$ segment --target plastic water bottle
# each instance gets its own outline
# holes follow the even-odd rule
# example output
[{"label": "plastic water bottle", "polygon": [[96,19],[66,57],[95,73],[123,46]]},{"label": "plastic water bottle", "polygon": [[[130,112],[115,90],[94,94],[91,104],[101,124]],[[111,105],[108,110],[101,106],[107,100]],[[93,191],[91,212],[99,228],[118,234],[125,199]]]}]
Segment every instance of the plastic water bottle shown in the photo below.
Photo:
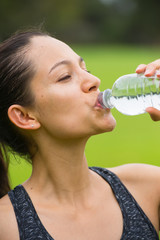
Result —
[{"label": "plastic water bottle", "polygon": [[104,108],[111,108],[115,107],[118,111],[126,115],[136,115],[145,113],[145,109],[148,107],[152,107],[156,108],[160,111],[160,79],[156,77],[156,75],[151,77],[147,77],[139,74],[133,73],[134,74],[130,74],[122,76],[118,79],[117,79],[112,88],[112,90],[108,89],[103,92],[100,93],[98,97],[98,101],[100,105]]}]

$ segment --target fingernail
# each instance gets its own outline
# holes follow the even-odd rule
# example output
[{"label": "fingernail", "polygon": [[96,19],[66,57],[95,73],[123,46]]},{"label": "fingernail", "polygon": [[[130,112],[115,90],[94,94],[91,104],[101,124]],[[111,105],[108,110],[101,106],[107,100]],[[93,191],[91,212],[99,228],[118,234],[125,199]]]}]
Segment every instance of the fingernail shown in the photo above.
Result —
[{"label": "fingernail", "polygon": [[137,67],[136,70],[137,71],[141,70],[141,67]]},{"label": "fingernail", "polygon": [[142,68],[139,66],[135,69],[138,70]]},{"label": "fingernail", "polygon": [[160,74],[160,71],[158,70],[157,69],[156,74],[159,78]]},{"label": "fingernail", "polygon": [[151,70],[147,70],[146,69],[145,74],[150,74],[151,72]]}]

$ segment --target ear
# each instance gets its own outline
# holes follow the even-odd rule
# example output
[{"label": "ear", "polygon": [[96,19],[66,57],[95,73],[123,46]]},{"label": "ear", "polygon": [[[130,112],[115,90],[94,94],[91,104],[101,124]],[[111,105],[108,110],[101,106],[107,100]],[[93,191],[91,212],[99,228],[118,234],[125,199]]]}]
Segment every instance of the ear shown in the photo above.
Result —
[{"label": "ear", "polygon": [[18,105],[14,104],[16,105],[11,105],[8,110],[8,116],[12,123],[18,127],[22,129],[30,129],[34,130],[40,128],[40,124],[37,120],[32,113],[25,108],[19,105]]}]

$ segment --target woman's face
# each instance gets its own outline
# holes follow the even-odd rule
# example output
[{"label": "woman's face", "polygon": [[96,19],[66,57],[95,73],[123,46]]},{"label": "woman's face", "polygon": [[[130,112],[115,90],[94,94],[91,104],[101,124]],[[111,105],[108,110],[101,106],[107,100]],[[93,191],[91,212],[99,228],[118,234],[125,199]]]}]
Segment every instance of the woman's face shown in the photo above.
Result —
[{"label": "woman's face", "polygon": [[99,91],[100,80],[96,77],[89,73],[88,73],[83,59],[79,56],[67,45],[60,41],[50,37],[33,37],[32,42],[31,49],[29,54],[32,60],[34,61],[36,73],[31,83],[31,88],[35,96],[35,107],[34,112],[42,127],[45,131],[53,137],[66,139],[73,138],[86,137],[103,132],[110,131],[115,127],[115,120],[111,114],[109,109],[107,110],[102,109],[96,105],[97,98]]}]

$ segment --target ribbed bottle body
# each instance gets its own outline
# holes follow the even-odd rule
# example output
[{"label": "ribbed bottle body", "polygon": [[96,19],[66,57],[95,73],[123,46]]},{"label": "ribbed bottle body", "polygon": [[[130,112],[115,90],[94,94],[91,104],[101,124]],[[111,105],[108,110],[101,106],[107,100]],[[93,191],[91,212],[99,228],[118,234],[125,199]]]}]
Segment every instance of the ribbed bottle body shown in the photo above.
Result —
[{"label": "ribbed bottle body", "polygon": [[152,107],[156,108],[160,111],[160,80],[156,76],[152,77],[145,77],[144,75],[140,75],[135,73],[131,74],[125,75],[119,78],[114,84],[110,93],[106,90],[103,94],[104,104],[108,102],[108,106],[114,107],[120,112],[127,115],[136,115],[140,114],[145,113],[145,109],[148,107]]}]

